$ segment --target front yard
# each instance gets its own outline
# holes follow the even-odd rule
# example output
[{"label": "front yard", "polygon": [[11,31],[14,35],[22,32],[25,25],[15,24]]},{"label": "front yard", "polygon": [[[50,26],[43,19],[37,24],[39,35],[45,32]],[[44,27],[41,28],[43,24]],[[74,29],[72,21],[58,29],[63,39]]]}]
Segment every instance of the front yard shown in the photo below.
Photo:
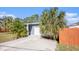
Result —
[{"label": "front yard", "polygon": [[12,40],[16,39],[17,35],[16,37],[16,34],[14,34],[7,32],[3,32],[5,33],[0,33],[0,43]]}]

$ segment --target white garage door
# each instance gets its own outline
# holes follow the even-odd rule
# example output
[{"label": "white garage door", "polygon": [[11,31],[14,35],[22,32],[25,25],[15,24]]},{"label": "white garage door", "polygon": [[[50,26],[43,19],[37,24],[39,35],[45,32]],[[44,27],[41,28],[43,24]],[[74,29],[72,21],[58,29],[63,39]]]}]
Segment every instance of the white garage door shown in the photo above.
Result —
[{"label": "white garage door", "polygon": [[31,35],[40,35],[40,30],[39,26],[32,26]]}]

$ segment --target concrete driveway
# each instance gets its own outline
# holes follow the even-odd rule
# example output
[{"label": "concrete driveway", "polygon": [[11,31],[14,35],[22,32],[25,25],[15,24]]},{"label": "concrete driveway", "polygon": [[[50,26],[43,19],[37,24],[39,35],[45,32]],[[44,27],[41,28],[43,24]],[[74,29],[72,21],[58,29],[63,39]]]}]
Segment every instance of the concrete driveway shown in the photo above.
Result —
[{"label": "concrete driveway", "polygon": [[42,38],[39,36],[27,36],[29,37],[22,38],[15,40],[3,43],[0,43],[0,51],[54,51],[56,47],[57,42],[54,40],[50,40],[43,38]]}]

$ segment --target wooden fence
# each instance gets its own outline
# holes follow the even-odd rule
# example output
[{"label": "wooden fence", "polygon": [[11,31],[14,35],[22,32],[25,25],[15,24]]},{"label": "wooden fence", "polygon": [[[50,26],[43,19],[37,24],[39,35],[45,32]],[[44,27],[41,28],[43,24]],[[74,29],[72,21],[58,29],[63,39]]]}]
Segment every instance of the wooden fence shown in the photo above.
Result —
[{"label": "wooden fence", "polygon": [[79,28],[65,28],[59,31],[59,43],[61,44],[68,45],[79,46]]}]

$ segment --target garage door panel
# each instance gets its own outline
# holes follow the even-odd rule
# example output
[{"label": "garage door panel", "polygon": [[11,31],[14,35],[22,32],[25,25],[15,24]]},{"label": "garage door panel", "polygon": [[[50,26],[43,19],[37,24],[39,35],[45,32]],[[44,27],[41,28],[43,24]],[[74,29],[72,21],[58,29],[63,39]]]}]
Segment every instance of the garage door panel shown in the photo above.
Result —
[{"label": "garage door panel", "polygon": [[40,35],[40,30],[39,26],[32,26],[31,35]]}]

